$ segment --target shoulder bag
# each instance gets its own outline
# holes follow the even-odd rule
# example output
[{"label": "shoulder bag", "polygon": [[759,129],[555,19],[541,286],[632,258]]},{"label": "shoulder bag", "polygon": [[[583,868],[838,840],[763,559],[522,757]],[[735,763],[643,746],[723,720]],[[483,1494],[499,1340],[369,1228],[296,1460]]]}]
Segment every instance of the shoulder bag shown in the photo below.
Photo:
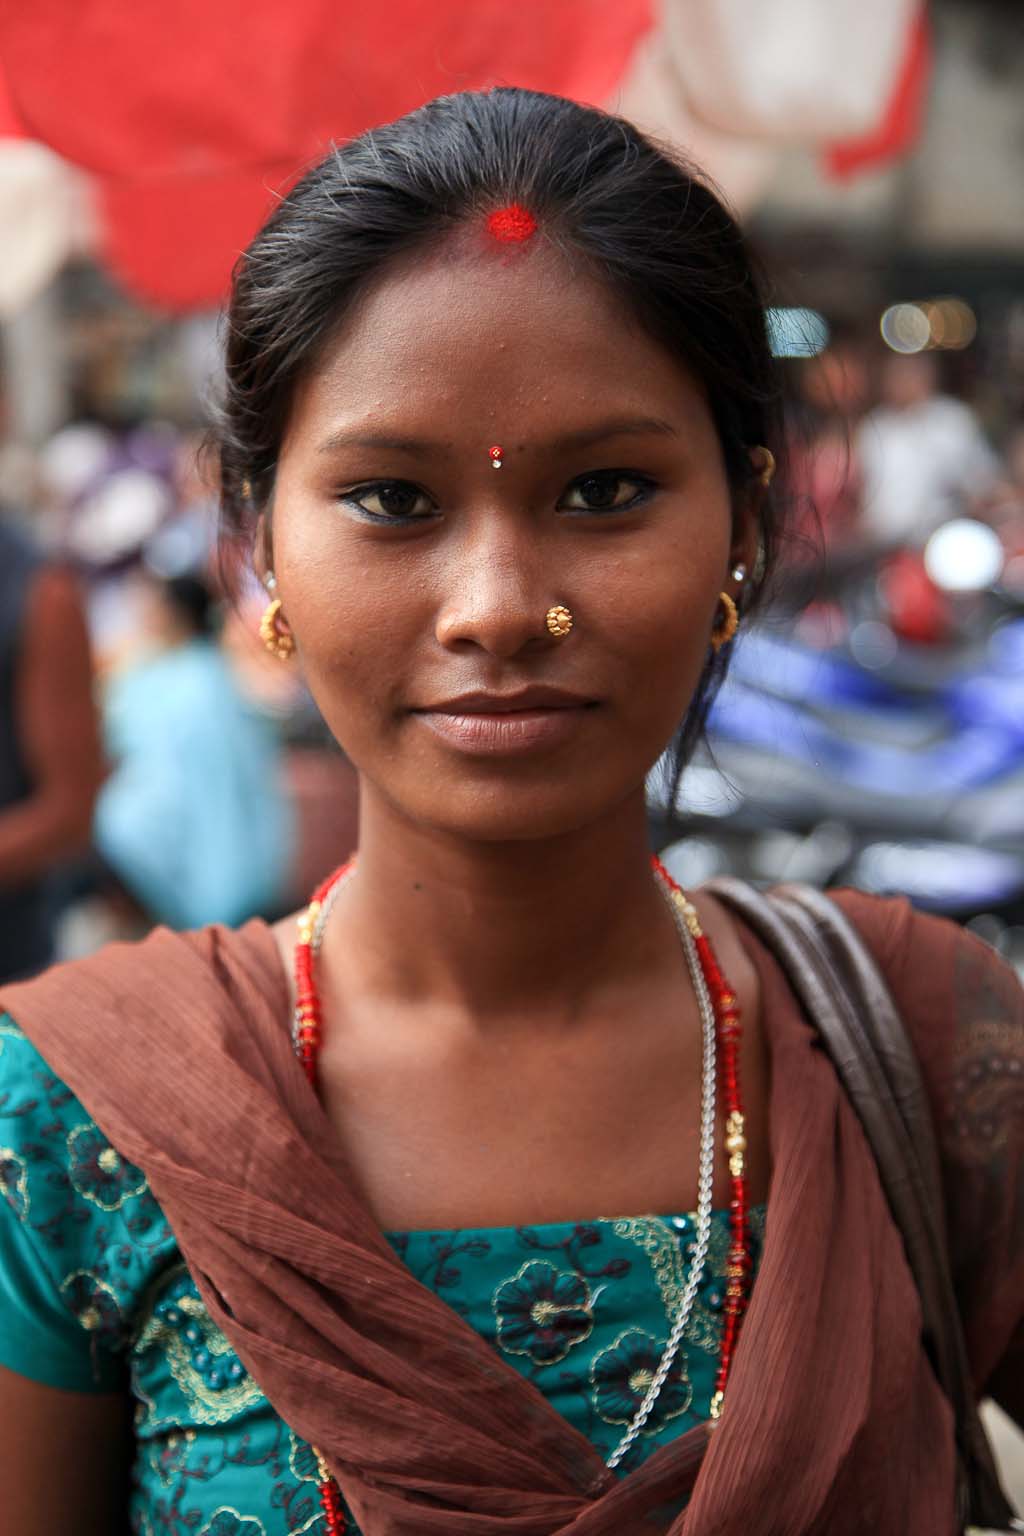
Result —
[{"label": "shoulder bag", "polygon": [[884,978],[853,925],[825,894],[808,886],[788,884],[765,895],[739,879],[721,878],[708,882],[708,889],[731,908],[774,953],[808,1018],[814,1024],[855,1109],[877,1161],[882,1186],[899,1230],[921,1299],[925,1346],[938,1379],[954,1410],[957,1450],[957,1517],[960,1524],[1006,1531],[1024,1531],[1001,1487],[992,1452],[974,1398],[962,1328],[950,1271],[938,1150],[932,1119],[914,1050]]}]

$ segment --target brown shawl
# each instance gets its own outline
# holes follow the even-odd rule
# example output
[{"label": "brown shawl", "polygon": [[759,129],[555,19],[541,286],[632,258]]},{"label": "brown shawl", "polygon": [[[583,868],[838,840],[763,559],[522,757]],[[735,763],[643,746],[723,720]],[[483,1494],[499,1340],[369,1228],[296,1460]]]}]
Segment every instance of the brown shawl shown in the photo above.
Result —
[{"label": "brown shawl", "polygon": [[[123,1155],[145,1170],[213,1317],[286,1423],[323,1450],[366,1536],[710,1536],[715,1533],[803,1536],[859,1532],[939,1535],[954,1529],[951,1414],[921,1349],[919,1301],[860,1126],[772,958],[744,929],[743,940],[759,971],[772,1064],[770,1115],[773,1166],[766,1243],[720,1426],[688,1432],[621,1481],[527,1381],[403,1267],[376,1227],[346,1166],[339,1141],[290,1052],[286,982],[270,930],[253,922],[237,934],[218,927],[182,937],[161,930],[139,946],[118,946],[5,992],[3,1002]],[[910,917],[904,906],[849,896],[843,902],[873,948],[918,1039],[926,1081],[954,1159],[946,1165],[956,1273],[979,1387],[1007,1357],[1024,1290],[1019,1212],[1021,1037],[1010,974],[951,926]],[[984,1062],[985,1104],[970,1086]]]}]

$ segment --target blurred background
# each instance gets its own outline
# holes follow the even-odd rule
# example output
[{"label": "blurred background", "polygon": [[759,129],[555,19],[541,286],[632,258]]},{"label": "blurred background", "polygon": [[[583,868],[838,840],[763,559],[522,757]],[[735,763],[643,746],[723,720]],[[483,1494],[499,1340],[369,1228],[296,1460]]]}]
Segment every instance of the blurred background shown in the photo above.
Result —
[{"label": "blurred background", "polygon": [[0,963],[8,976],[162,921],[176,926],[286,912],[350,849],[355,833],[355,776],[323,731],[297,673],[264,651],[257,632],[265,596],[251,582],[229,603],[217,551],[215,496],[200,458],[205,402],[216,383],[218,317],[233,262],[282,189],[332,141],[387,119],[444,90],[505,81],[559,91],[621,111],[702,164],[741,213],[769,276],[772,336],[790,395],[788,461],[778,487],[790,505],[790,529],[769,612],[741,635],[707,743],[674,795],[660,769],[650,779],[651,837],[686,884],[729,870],[762,881],[796,878],[898,893],[968,924],[1024,969],[1024,32],[1017,0],[639,0],[448,4],[401,0],[383,15],[353,4],[133,6],[44,0],[0,18],[0,536],[1,540]]},{"label": "blurred background", "polygon": [[234,261],[281,191],[330,144],[452,89],[507,82],[560,92],[621,111],[704,166],[740,213],[769,274],[772,337],[790,397],[787,456],[777,487],[790,506],[790,530],[769,611],[742,634],[703,749],[675,791],[659,768],[649,782],[651,840],[687,885],[727,870],[764,882],[793,878],[899,894],[969,925],[1024,972],[1024,34],[1019,0],[524,0],[393,0],[388,8],[305,0],[110,4],[39,0],[0,12],[0,979],[163,923],[180,926],[286,913],[353,847],[357,791],[350,765],[327,738],[297,673],[266,653],[257,631],[265,596],[251,580],[228,602],[216,537],[215,494],[200,457],[207,397],[216,385],[218,317]]}]

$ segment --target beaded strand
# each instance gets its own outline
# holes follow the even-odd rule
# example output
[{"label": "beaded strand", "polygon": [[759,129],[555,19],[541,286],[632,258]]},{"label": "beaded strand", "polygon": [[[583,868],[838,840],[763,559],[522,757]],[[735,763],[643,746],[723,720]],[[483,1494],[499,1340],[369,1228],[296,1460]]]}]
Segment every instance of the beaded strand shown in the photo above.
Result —
[{"label": "beaded strand", "polygon": [[[322,1035],[321,1007],[314,976],[314,963],[322,928],[334,896],[352,870],[354,864],[350,861],[336,871],[315,890],[308,906],[298,919],[298,937],[294,952],[296,1000],[293,1028],[293,1046],[311,1086],[316,1092],[318,1060]],[[340,1489],[321,1451],[313,1445],[318,1474],[318,1489],[326,1536],[343,1536],[348,1524],[342,1507]]]},{"label": "beaded strand", "polygon": [[743,1034],[738,1000],[719,968],[711,944],[702,930],[694,907],[657,858],[653,860],[655,872],[681,904],[686,922],[695,943],[716,1016],[720,1084],[726,1123],[725,1147],[729,1161],[730,1185],[730,1241],[726,1269],[727,1285],[719,1363],[710,1408],[712,1423],[720,1418],[735,1349],[749,1297],[751,1270],[749,1222],[749,1188],[746,1170],[745,1118],[740,1089],[739,1045]]},{"label": "beaded strand", "polygon": [[[728,1380],[750,1288],[749,1194],[745,1158],[747,1146],[739,1076],[739,1048],[742,1030],[738,1000],[718,966],[710,941],[702,930],[696,910],[656,855],[651,865],[691,935],[714,1012],[718,1070],[726,1121],[725,1148],[730,1162],[730,1243],[726,1267],[727,1287],[719,1362],[710,1408],[712,1424],[720,1419]],[[294,950],[296,1002],[293,1026],[293,1047],[312,1088],[316,1091],[322,1031],[322,1012],[314,975],[314,965],[326,920],[336,895],[355,868],[351,859],[319,885],[298,921],[298,938]],[[314,1445],[320,1502],[323,1510],[326,1536],[341,1536],[347,1528],[339,1487],[321,1451]]]},{"label": "beaded strand", "polygon": [[293,1028],[293,1042],[295,1050],[313,1090],[317,1088],[317,1069],[322,1033],[322,1018],[320,1001],[314,977],[314,963],[323,923],[337,892],[355,867],[351,860],[338,869],[315,890],[308,906],[297,920],[298,936],[294,952],[296,1000]]},{"label": "beaded strand", "polygon": [[324,1457],[317,1447],[312,1447],[316,1459],[319,1477],[318,1488],[321,1506],[323,1510],[325,1529],[329,1536],[340,1536],[347,1528],[347,1521],[342,1508],[340,1489],[330,1470]]}]

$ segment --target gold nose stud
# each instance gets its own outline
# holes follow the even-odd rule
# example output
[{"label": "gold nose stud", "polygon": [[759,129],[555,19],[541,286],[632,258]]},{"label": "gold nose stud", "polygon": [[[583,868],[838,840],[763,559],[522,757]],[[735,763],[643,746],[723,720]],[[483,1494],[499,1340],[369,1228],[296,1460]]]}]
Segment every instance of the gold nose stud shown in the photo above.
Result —
[{"label": "gold nose stud", "polygon": [[574,622],[572,614],[564,605],[554,605],[547,611],[545,623],[548,631],[554,638],[563,638],[569,634],[573,627]]}]

